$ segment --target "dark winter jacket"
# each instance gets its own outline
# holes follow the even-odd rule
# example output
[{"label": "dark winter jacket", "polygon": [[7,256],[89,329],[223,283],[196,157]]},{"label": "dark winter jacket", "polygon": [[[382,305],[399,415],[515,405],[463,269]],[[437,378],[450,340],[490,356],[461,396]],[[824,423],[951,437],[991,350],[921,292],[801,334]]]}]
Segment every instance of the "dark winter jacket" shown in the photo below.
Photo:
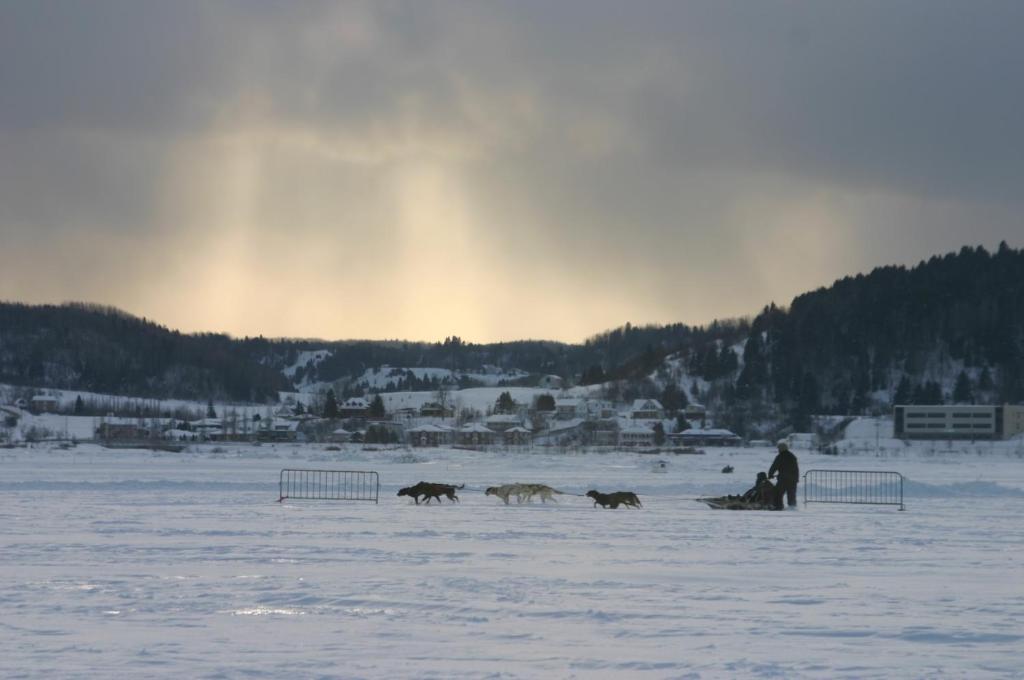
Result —
[{"label": "dark winter jacket", "polygon": [[743,501],[770,504],[774,504],[777,493],[775,485],[770,482],[766,474],[762,472],[758,474],[756,485],[741,496]]},{"label": "dark winter jacket", "polygon": [[799,469],[796,456],[790,450],[780,451],[773,462],[768,473],[769,477],[773,477],[777,471],[780,480],[784,480],[796,482],[799,478]]}]

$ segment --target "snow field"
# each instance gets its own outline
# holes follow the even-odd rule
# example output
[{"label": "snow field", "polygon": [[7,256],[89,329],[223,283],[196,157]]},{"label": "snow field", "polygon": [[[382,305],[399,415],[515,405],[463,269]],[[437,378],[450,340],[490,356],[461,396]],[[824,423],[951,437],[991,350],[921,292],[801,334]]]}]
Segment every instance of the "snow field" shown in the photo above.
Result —
[{"label": "snow field", "polygon": [[[17,448],[0,456],[0,607],[0,677],[322,677],[357,678],[850,677],[1019,677],[1024,621],[1024,465],[1016,457],[861,459],[800,455],[802,467],[894,469],[908,476],[907,513],[886,507],[812,506],[782,513],[713,511],[691,500],[696,495],[743,491],[772,458],[769,450],[726,450],[703,456],[671,456],[667,474],[652,474],[650,457],[627,453],[571,455],[415,451],[416,464],[400,451],[328,453],[295,447],[230,450],[228,454],[155,454],[80,447],[72,452]],[[379,470],[382,482],[381,504],[300,501],[277,504],[277,472],[284,467]],[[566,492],[631,489],[640,494],[644,510],[595,510],[588,498],[560,495],[558,504],[505,505],[481,492],[488,485],[516,481],[546,483]],[[465,483],[459,504],[416,506],[394,492],[419,480]],[[731,476],[718,472],[727,461],[737,469]]]}]

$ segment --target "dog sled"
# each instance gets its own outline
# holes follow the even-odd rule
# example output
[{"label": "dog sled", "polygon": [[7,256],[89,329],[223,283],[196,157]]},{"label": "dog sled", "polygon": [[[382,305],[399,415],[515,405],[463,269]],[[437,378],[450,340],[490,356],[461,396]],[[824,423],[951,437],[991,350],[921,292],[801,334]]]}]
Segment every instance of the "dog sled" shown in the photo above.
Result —
[{"label": "dog sled", "polygon": [[739,510],[774,510],[777,488],[768,478],[766,473],[759,471],[754,487],[741,495],[730,495],[715,497],[706,497],[694,499],[705,504],[714,509]]},{"label": "dog sled", "polygon": [[713,509],[740,510],[774,510],[774,504],[768,503],[754,499],[746,499],[742,496],[736,495],[729,495],[727,496],[699,498],[696,501],[704,503]]}]

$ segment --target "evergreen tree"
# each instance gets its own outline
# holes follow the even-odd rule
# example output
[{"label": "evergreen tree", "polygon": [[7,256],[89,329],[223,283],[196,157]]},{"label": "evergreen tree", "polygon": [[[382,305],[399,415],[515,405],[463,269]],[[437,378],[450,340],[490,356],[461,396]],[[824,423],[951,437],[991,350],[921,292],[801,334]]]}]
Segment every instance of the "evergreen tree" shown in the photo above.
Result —
[{"label": "evergreen tree", "polygon": [[810,416],[820,411],[820,396],[817,381],[811,373],[805,371],[801,378],[792,415],[792,426],[799,431],[806,431],[810,429],[811,420]]},{"label": "evergreen tree", "polygon": [[676,422],[676,432],[682,432],[691,429],[691,424],[686,420],[682,414],[677,415]]},{"label": "evergreen tree", "polygon": [[515,413],[516,409],[516,403],[509,392],[505,391],[500,394],[496,401],[494,412],[497,413],[508,414]]},{"label": "evergreen tree", "polygon": [[579,384],[586,385],[600,384],[606,382],[607,379],[603,369],[599,364],[593,364],[583,371]]},{"label": "evergreen tree", "polygon": [[995,386],[989,369],[986,365],[983,369],[979,379],[978,388],[983,391],[989,391],[993,390]]},{"label": "evergreen tree", "polygon": [[720,369],[719,356],[714,346],[711,346],[703,351],[701,355],[702,357],[700,364],[700,376],[709,381],[717,379],[720,375]]},{"label": "evergreen tree", "polygon": [[212,400],[210,399],[207,406],[206,415],[207,418],[216,418],[217,416]]},{"label": "evergreen tree", "polygon": [[663,426],[661,422],[657,422],[653,427],[654,437],[654,444],[657,446],[661,446],[665,443],[666,439],[666,435]]},{"label": "evergreen tree", "polygon": [[84,402],[81,395],[77,395],[75,400],[74,407],[74,415],[81,415],[85,412],[85,407]]},{"label": "evergreen tree", "polygon": [[718,357],[718,376],[724,376],[729,375],[738,369],[738,358],[735,352],[731,348],[723,346]]},{"label": "evergreen tree", "polygon": [[912,388],[910,380],[907,375],[903,375],[899,383],[893,398],[893,405],[906,405],[914,402],[912,400]]},{"label": "evergreen tree", "polygon": [[386,409],[381,395],[378,394],[371,400],[368,411],[369,418],[381,419],[386,416]]},{"label": "evergreen tree", "polygon": [[542,412],[551,412],[556,410],[555,398],[549,394],[541,394],[536,399],[535,410]]},{"label": "evergreen tree", "polygon": [[666,385],[660,396],[660,401],[666,413],[671,416],[675,414],[680,409],[682,405],[681,393],[675,384],[669,384]]},{"label": "evergreen tree", "polygon": [[335,393],[333,389],[328,389],[325,398],[323,413],[323,418],[334,419],[338,418],[338,406]]},{"label": "evergreen tree", "polygon": [[954,403],[961,404],[973,403],[974,399],[970,379],[963,369],[959,374],[956,381],[953,394],[953,399]]},{"label": "evergreen tree", "polygon": [[918,397],[915,401],[916,404],[923,405],[942,405],[944,401],[941,387],[936,381],[927,381],[920,388]]}]

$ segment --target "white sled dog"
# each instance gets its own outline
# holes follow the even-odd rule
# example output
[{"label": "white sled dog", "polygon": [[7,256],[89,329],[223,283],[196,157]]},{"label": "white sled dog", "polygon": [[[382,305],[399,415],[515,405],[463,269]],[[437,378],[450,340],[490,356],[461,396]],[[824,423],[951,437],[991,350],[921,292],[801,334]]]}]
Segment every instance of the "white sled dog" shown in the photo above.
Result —
[{"label": "white sled dog", "polygon": [[517,503],[530,502],[534,496],[539,496],[543,504],[549,500],[555,502],[554,495],[571,495],[543,484],[530,484],[514,483],[485,489],[485,495],[489,496],[493,495],[502,499],[507,506],[509,498],[514,495]]},{"label": "white sled dog", "polygon": [[[513,484],[504,484],[506,485],[488,487],[485,491],[485,496],[495,496],[501,498],[504,502],[504,504],[508,505],[510,496],[515,494],[515,488],[519,485]],[[517,502],[521,502],[521,499],[517,498]]]}]

